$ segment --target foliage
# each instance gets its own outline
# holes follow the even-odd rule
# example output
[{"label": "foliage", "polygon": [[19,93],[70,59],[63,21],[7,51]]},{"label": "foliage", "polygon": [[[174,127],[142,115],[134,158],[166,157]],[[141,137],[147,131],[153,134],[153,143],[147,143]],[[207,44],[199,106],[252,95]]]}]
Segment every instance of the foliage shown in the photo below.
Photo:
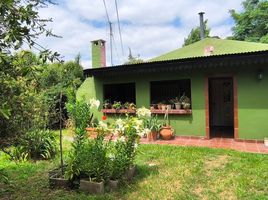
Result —
[{"label": "foliage", "polygon": [[[48,175],[48,171],[58,166],[58,160],[20,163],[17,164],[0,156],[0,168],[5,166],[5,173],[9,178],[12,185],[6,184],[1,184],[0,199],[21,199],[23,194],[23,199],[53,199],[58,200],[67,199],[71,200],[84,199],[108,199],[112,200],[121,199],[135,200],[142,199],[232,199],[241,199],[245,200],[258,199],[267,199],[268,194],[267,187],[268,182],[267,178],[268,174],[268,160],[267,155],[261,154],[240,152],[224,149],[215,149],[196,147],[188,147],[168,145],[147,145],[139,145],[139,153],[134,161],[137,165],[138,173],[134,181],[130,184],[123,184],[119,191],[111,192],[96,196],[85,194],[76,190],[51,190],[47,185]],[[68,152],[71,148],[66,146],[63,152]],[[65,140],[64,145],[70,141]]]},{"label": "foliage", "polygon": [[1,26],[0,27],[0,52],[10,52],[10,49],[18,49],[24,44],[28,45],[35,48],[41,52],[41,56],[44,60],[48,58],[52,60],[58,57],[59,54],[57,52],[53,53],[48,49],[43,48],[43,47],[36,43],[36,39],[43,34],[47,36],[55,36],[51,30],[46,29],[46,23],[52,22],[52,19],[42,19],[38,14],[38,9],[47,5],[53,1],[49,0],[25,0],[23,1],[13,0],[0,1],[0,16],[1,14],[0,22]]},{"label": "foliage", "polygon": [[233,28],[233,39],[245,41],[257,42],[268,43],[268,23],[267,25],[268,17],[268,1],[264,0],[246,0],[242,3],[244,10],[240,13],[238,13],[234,10],[230,10],[231,15],[235,22],[235,26]]},{"label": "foliage", "polygon": [[[187,37],[187,38],[184,39],[184,43],[183,46],[186,46],[201,40],[200,35],[200,27],[196,27],[194,28],[193,28]],[[210,28],[208,28],[207,24],[208,20],[205,20],[204,24],[205,26],[205,37],[209,37],[210,32]]]},{"label": "foliage", "polygon": [[110,150],[108,155],[109,159],[109,171],[110,179],[115,180],[122,180],[125,172],[128,168],[128,158],[126,152],[125,154],[126,144],[127,144],[125,141],[124,136],[123,138],[119,138],[119,139],[112,143],[111,142]]},{"label": "foliage", "polygon": [[112,106],[114,109],[120,109],[122,106],[121,102],[119,101],[115,101]]},{"label": "foliage", "polygon": [[[55,63],[45,66],[45,68],[40,76],[39,82],[42,89],[42,94],[43,92],[44,99],[49,107],[48,108],[48,128],[57,128],[59,121],[59,114],[60,116],[59,109],[61,105],[63,112],[62,118],[66,121],[67,117],[66,110],[64,104],[67,100],[67,97],[69,90],[75,90],[82,84],[83,78],[83,69],[81,65],[80,66],[79,61],[70,61],[65,63]],[[63,96],[62,103],[60,106],[60,96],[61,92]]]},{"label": "foliage", "polygon": [[107,152],[109,144],[109,142],[104,141],[104,140],[103,136],[99,135],[98,135],[96,139],[92,140],[87,140],[84,144],[81,154],[79,154],[79,159],[81,160],[80,165],[81,171],[90,177],[90,179],[91,179],[97,182],[108,179],[108,161]]},{"label": "foliage", "polygon": [[68,161],[68,165],[66,169],[65,176],[66,178],[71,180],[72,179],[80,175],[82,166],[81,165],[81,159],[80,159],[82,155],[85,151],[84,146],[85,148],[86,136],[86,128],[91,122],[93,115],[92,113],[91,115],[91,109],[99,106],[99,102],[97,100],[93,99],[90,100],[91,104],[86,103],[84,100],[76,100],[75,91],[73,90],[69,90],[68,95],[68,102],[66,105],[69,117],[72,122],[73,127],[75,135],[75,140],[72,146],[73,147],[71,152],[70,153]]},{"label": "foliage", "polygon": [[5,169],[0,169],[0,183],[5,183],[5,184],[9,183],[9,179],[6,173],[7,172],[3,170]]},{"label": "foliage", "polygon": [[0,136],[1,142],[0,146],[5,146],[11,143],[29,130],[36,128],[37,129],[43,129],[47,127],[51,128],[56,123],[59,121],[59,99],[60,91],[67,93],[68,88],[72,88],[74,90],[82,83],[83,77],[83,71],[80,64],[72,61],[67,63],[49,64],[43,63],[39,57],[31,52],[27,51],[20,51],[13,55],[9,55],[4,53],[0,53],[0,90],[1,94],[0,99],[0,121],[1,131]]},{"label": "foliage", "polygon": [[147,128],[152,132],[158,132],[160,129],[162,125],[162,124],[158,122],[158,118],[157,115],[153,115],[155,116],[152,116],[147,119],[146,119],[144,123],[145,123],[144,127]]},{"label": "foliage", "polygon": [[25,132],[33,127],[40,128],[44,128],[47,120],[46,115],[47,106],[43,99],[43,95],[39,92],[38,78],[40,73],[40,62],[35,55],[30,52],[23,51],[11,56],[1,53],[0,56],[0,89],[1,93],[0,100],[3,109],[0,115],[0,120],[1,132],[0,139],[10,139],[18,137]]},{"label": "foliage", "polygon": [[140,59],[141,58],[137,58],[131,57],[133,58],[129,58],[127,62],[123,63],[127,65],[130,64],[128,65],[133,64],[137,64],[144,63],[144,60]]},{"label": "foliage", "polygon": [[52,132],[48,130],[41,130],[35,129],[35,130],[27,132],[21,139],[19,143],[18,147],[15,148],[14,155],[18,160],[25,160],[26,158],[30,158],[35,160],[40,159],[49,159],[53,157],[56,153],[57,150],[56,145],[56,140]]}]

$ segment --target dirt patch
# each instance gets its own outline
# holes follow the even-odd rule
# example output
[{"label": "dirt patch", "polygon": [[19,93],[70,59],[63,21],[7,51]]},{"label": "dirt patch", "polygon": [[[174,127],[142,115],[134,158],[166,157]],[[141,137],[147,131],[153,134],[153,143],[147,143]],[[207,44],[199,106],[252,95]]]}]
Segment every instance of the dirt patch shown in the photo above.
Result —
[{"label": "dirt patch", "polygon": [[207,160],[204,164],[204,169],[207,175],[210,176],[212,171],[216,169],[220,169],[224,168],[224,166],[228,163],[229,157],[228,155],[219,155],[221,156],[214,157]]}]

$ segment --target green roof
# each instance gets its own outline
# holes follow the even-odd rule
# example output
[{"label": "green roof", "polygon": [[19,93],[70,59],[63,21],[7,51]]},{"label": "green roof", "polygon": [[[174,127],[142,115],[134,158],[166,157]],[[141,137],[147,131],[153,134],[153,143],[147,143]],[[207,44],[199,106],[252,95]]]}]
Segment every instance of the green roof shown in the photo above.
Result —
[{"label": "green roof", "polygon": [[241,41],[231,40],[222,39],[210,38],[206,38],[202,40],[187,46],[172,51],[154,58],[150,59],[149,62],[156,61],[170,60],[188,58],[198,57],[202,57],[209,56],[204,53],[206,48],[213,47],[213,51],[210,55],[216,55],[233,54],[251,52],[259,51],[268,50],[268,44]]}]

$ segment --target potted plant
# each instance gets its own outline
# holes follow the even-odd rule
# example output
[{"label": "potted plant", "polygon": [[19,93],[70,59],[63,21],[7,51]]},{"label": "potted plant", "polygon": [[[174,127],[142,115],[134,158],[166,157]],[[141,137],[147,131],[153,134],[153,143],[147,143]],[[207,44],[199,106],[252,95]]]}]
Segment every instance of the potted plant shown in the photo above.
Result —
[{"label": "potted plant", "polygon": [[157,135],[161,127],[161,125],[158,121],[157,115],[153,116],[150,117],[150,118],[146,120],[145,125],[150,131],[147,135],[147,140],[149,141],[153,141],[157,140]]},{"label": "potted plant", "polygon": [[128,107],[129,110],[134,111],[136,110],[136,105],[134,103],[130,103]]},{"label": "potted plant", "polygon": [[167,108],[165,114],[164,118],[166,121],[166,122],[161,128],[160,132],[160,136],[161,136],[163,140],[169,140],[173,137],[174,129],[170,126],[168,116],[168,110]]},{"label": "potted plant", "polygon": [[112,106],[115,110],[120,110],[122,106],[122,105],[120,101],[115,101]]},{"label": "potted plant", "polygon": [[112,107],[112,105],[109,99],[108,99],[104,101],[103,104],[103,108],[106,109],[111,109]]},{"label": "potted plant", "polygon": [[174,97],[176,98],[170,100],[170,102],[174,104],[176,110],[182,109],[181,108],[181,102],[179,98],[178,97]]},{"label": "potted plant", "polygon": [[129,104],[129,102],[125,102],[123,105],[124,110],[125,109],[129,109],[130,102]]},{"label": "potted plant", "polygon": [[183,108],[186,110],[190,109],[191,103],[190,102],[190,98],[188,98],[185,94],[185,93],[181,96],[180,101],[181,103]]},{"label": "potted plant", "polygon": [[79,156],[81,172],[82,172],[88,177],[80,179],[80,189],[85,192],[93,194],[100,194],[104,193],[104,182],[107,178],[108,165],[107,167],[108,160],[106,156],[109,142],[104,141],[104,135],[102,134],[98,134],[97,138],[93,140],[89,140],[84,142],[81,152],[78,156]]}]

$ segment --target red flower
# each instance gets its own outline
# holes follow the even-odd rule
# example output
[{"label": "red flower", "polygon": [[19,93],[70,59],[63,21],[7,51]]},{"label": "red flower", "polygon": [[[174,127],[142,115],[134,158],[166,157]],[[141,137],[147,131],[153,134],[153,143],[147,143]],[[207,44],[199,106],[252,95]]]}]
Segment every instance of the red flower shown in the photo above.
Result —
[{"label": "red flower", "polygon": [[104,115],[103,117],[102,115],[102,119],[104,122],[107,118],[108,117]]}]

